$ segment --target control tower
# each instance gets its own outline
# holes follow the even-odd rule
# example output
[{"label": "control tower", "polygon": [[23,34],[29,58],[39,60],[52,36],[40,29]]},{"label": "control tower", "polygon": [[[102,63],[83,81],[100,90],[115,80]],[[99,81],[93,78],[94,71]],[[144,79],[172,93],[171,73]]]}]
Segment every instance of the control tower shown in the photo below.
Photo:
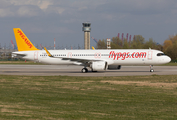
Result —
[{"label": "control tower", "polygon": [[82,31],[84,31],[84,48],[86,49],[90,49],[90,36],[91,26],[90,28],[91,24],[92,23],[85,22],[87,23],[82,23],[83,25]]}]

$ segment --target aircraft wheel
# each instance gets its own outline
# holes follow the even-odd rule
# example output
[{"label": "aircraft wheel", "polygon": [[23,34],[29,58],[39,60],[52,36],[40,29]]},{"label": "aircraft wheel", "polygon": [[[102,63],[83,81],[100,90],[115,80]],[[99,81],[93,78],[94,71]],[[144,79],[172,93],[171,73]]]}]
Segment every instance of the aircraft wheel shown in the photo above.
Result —
[{"label": "aircraft wheel", "polygon": [[89,72],[88,71],[88,69],[87,68],[84,68],[80,71],[83,73]]},{"label": "aircraft wheel", "polygon": [[153,65],[150,65],[150,72],[154,72]]}]

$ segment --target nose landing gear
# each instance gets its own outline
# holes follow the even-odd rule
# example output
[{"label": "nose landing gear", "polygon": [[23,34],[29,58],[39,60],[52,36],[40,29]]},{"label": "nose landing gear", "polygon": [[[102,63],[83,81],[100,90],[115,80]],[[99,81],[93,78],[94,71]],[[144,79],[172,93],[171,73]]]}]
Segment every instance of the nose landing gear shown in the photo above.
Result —
[{"label": "nose landing gear", "polygon": [[153,65],[150,65],[150,72],[154,72]]}]

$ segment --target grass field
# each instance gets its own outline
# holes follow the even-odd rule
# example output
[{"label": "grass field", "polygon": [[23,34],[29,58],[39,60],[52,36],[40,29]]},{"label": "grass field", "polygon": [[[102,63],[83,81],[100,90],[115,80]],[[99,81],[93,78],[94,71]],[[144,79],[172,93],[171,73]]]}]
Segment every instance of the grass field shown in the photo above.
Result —
[{"label": "grass field", "polygon": [[9,119],[13,120],[14,119],[21,120],[27,119],[34,120],[32,119],[43,120],[74,120],[72,119],[87,120],[93,119],[118,120],[116,119],[123,120],[131,119],[138,120],[146,120],[153,119],[158,120],[177,119],[177,76],[160,76],[156,75],[148,76],[139,76],[117,77],[77,77],[55,76],[40,77],[30,76],[10,76],[0,75],[0,119],[4,120]]},{"label": "grass field", "polygon": [[171,62],[170,63],[159,65],[156,66],[177,66],[177,63],[173,62]]}]

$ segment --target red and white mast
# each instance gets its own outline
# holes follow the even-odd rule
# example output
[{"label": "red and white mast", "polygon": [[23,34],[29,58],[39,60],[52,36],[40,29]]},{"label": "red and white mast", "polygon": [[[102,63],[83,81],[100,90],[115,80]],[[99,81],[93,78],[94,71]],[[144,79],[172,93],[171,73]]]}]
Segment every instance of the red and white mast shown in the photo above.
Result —
[{"label": "red and white mast", "polygon": [[55,49],[55,37],[54,39],[54,51]]}]

